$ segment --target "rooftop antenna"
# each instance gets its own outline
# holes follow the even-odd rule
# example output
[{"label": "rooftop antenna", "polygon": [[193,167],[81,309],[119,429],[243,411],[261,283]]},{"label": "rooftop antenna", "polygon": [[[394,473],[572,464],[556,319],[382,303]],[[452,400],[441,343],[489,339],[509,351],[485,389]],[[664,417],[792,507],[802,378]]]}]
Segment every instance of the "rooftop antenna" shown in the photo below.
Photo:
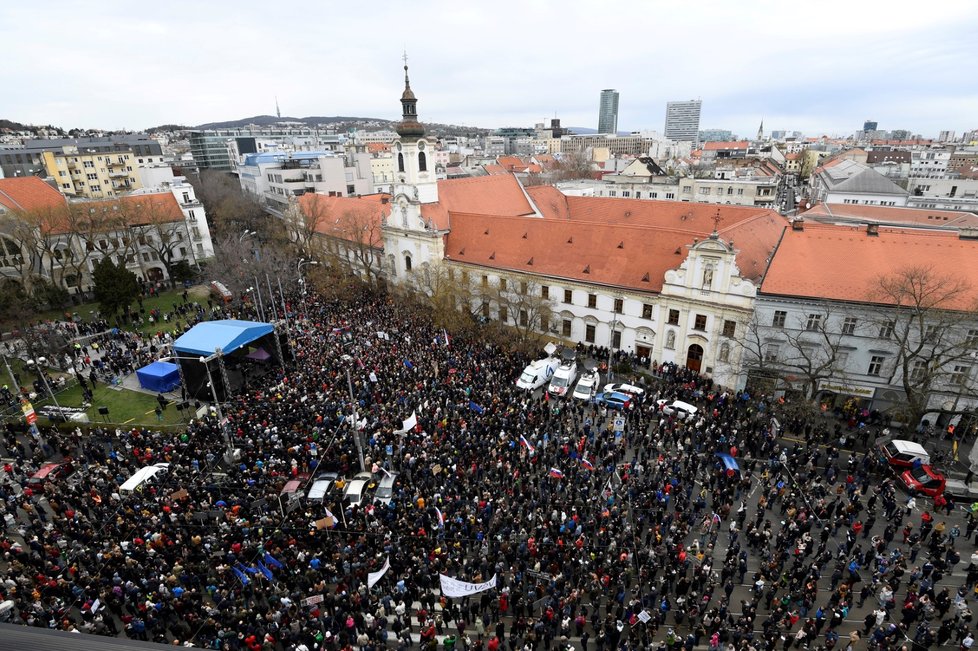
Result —
[{"label": "rooftop antenna", "polygon": [[276,110],[277,117],[280,119],[281,117],[281,112],[279,106],[278,99],[277,101],[277,96],[275,96]]}]

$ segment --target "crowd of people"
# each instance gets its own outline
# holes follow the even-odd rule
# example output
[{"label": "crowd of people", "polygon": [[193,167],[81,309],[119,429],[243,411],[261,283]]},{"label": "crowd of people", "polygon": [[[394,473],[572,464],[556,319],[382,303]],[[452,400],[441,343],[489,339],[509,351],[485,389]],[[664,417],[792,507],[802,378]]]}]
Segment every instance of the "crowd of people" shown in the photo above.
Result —
[{"label": "crowd of people", "polygon": [[[911,503],[857,436],[858,452],[836,449],[839,433],[819,419],[782,413],[784,405],[763,395],[725,390],[686,368],[646,361],[645,398],[622,413],[625,428],[611,427],[617,413],[597,405],[518,389],[514,384],[527,357],[474,336],[436,330],[422,310],[367,292],[351,303],[310,299],[295,307],[291,340],[294,359],[267,380],[223,404],[224,424],[214,411],[175,434],[145,428],[43,433],[37,439],[6,432],[3,448],[9,458],[0,503],[6,526],[1,542],[0,589],[18,623],[230,651],[406,648],[525,649],[726,649],[971,647],[974,632],[971,605],[978,576],[976,514],[936,510],[921,496]],[[341,478],[320,501],[306,498],[305,489],[327,470],[347,479],[364,469],[374,479],[396,476],[389,505],[368,499],[357,507],[344,499]],[[76,474],[23,490],[35,468],[50,458],[72,459]],[[475,584],[497,579],[494,588],[460,599],[441,594],[439,574]],[[140,490],[125,492],[119,488],[138,469],[161,461],[170,466]],[[666,414],[659,404],[678,399],[699,407],[694,417]],[[289,481],[303,482],[294,497],[281,491]],[[715,453],[731,454],[739,467],[728,468]],[[784,428],[801,438],[788,442]]]}]

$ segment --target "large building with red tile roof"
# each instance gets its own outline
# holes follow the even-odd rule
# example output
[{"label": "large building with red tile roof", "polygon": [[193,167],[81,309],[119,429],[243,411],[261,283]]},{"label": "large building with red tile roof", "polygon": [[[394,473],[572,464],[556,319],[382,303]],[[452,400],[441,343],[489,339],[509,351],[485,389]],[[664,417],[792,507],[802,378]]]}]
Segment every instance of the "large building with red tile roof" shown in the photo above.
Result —
[{"label": "large building with red tile roof", "polygon": [[856,225],[821,224],[799,219],[784,234],[761,282],[750,336],[745,341],[745,365],[753,372],[773,379],[780,390],[797,390],[834,407],[854,405],[899,416],[917,400],[915,410],[930,409],[931,422],[958,417],[950,412],[978,408],[974,387],[978,359],[978,229],[945,230],[886,227],[875,221]]},{"label": "large building with red tile roof", "polygon": [[26,177],[0,178],[0,212],[6,211],[13,212],[27,212],[62,207],[66,205],[66,198],[54,188],[39,177],[33,176]]}]

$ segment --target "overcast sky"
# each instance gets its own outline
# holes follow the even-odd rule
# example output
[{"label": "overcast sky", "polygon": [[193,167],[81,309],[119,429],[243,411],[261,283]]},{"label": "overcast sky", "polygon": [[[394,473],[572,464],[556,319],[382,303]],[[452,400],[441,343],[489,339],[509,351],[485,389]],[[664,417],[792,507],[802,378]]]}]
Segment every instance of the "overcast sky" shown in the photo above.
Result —
[{"label": "overcast sky", "polygon": [[0,3],[0,89],[0,118],[73,127],[140,129],[163,123],[195,124],[274,113],[276,94],[284,116],[345,115],[398,119],[402,85],[401,52],[406,47],[421,120],[488,127],[529,126],[557,115],[565,126],[596,127],[600,89],[615,88],[621,92],[619,130],[662,129],[666,100],[703,99],[701,128],[724,128],[752,136],[763,116],[765,129],[799,130],[809,135],[848,135],[872,118],[883,129],[905,128],[932,137],[944,128],[960,132],[978,127],[978,1],[952,0],[918,3],[869,0],[739,0],[680,2],[673,0],[446,1],[290,2],[227,0],[148,2],[10,1]]}]

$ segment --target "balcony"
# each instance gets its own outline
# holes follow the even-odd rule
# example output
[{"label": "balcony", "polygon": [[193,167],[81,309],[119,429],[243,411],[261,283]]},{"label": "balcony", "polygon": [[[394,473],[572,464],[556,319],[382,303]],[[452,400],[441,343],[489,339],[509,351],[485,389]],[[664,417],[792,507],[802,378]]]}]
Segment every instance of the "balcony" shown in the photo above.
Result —
[{"label": "balcony", "polygon": [[125,170],[110,170],[108,173],[109,177],[114,178],[125,178],[129,176],[129,172]]},{"label": "balcony", "polygon": [[106,162],[107,166],[111,168],[112,167],[122,167],[127,165],[126,161],[112,160],[110,157]]}]

